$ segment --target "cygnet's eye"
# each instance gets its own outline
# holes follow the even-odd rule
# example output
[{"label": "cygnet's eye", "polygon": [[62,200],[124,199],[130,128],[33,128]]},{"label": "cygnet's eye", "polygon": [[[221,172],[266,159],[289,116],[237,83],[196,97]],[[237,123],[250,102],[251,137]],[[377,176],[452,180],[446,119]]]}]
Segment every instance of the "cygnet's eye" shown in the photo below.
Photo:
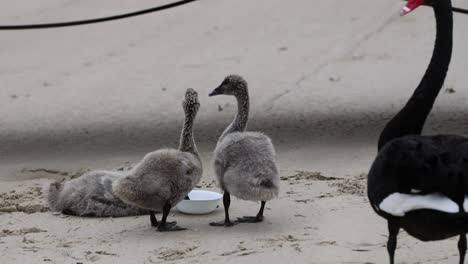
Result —
[{"label": "cygnet's eye", "polygon": [[191,169],[187,169],[186,174],[187,175],[188,175],[192,174],[193,170]]}]

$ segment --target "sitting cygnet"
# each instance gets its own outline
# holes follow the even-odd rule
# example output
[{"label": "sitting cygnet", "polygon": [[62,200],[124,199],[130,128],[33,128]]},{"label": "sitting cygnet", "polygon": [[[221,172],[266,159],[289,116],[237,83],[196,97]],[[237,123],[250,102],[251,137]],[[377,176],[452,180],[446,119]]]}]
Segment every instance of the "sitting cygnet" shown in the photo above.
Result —
[{"label": "sitting cygnet", "polygon": [[[195,90],[191,89],[187,89],[183,106],[185,114],[185,120],[181,135],[179,149],[161,149],[147,154],[140,163],[133,168],[126,177],[121,178],[113,183],[113,189],[116,195],[127,203],[142,208],[150,210],[150,218],[152,226],[157,226],[159,231],[176,231],[185,230],[185,228],[178,227],[175,222],[167,222],[166,219],[172,207],[185,198],[200,180],[202,175],[202,165],[194,140],[192,128],[194,120],[199,108],[198,96]],[[158,223],[153,211],[163,210],[162,222]]]},{"label": "sitting cygnet", "polygon": [[112,183],[118,179],[125,176],[124,172],[104,171],[93,171],[85,174],[78,178],[63,182],[59,182],[51,183],[46,190],[48,194],[46,199],[51,210],[61,212],[68,215],[83,216],[110,217],[116,217],[148,214],[149,211],[126,204],[114,194],[112,187]]}]

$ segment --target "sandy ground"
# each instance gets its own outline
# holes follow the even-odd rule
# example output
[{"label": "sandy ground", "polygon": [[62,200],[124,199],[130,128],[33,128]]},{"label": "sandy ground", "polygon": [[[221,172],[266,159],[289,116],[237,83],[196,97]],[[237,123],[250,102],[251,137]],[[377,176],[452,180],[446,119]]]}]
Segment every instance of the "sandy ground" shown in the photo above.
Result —
[{"label": "sandy ground", "polygon": [[[0,211],[0,258],[2,263],[217,263],[387,263],[385,222],[373,213],[364,194],[366,173],[375,154],[377,136],[383,125],[403,104],[417,84],[429,59],[434,33],[433,13],[425,7],[404,19],[397,14],[402,2],[383,0],[328,1],[240,0],[205,0],[163,13],[98,25],[64,29],[0,33]],[[202,106],[195,129],[206,169],[200,188],[216,190],[211,163],[211,152],[219,134],[232,117],[236,106],[231,98],[205,96],[229,73],[240,73],[249,81],[252,100],[252,113],[249,129],[265,131],[275,141],[282,178],[280,198],[267,204],[265,223],[238,225],[232,228],[213,228],[207,223],[223,218],[222,209],[205,216],[187,216],[174,211],[170,217],[189,230],[177,233],[159,233],[150,227],[148,216],[107,219],[75,218],[49,212],[42,196],[41,187],[46,183],[93,169],[110,169],[139,159],[147,152],[165,146],[176,146],[182,118],[180,102],[186,87],[192,87],[199,91]],[[454,56],[446,84],[428,121],[425,133],[451,133],[468,134],[467,82],[468,52],[463,48],[468,41],[463,24],[467,24],[467,17],[456,15]],[[27,23],[76,19],[113,14],[150,6],[165,1],[100,1],[18,0],[2,4],[0,23]],[[456,263],[458,258],[455,239],[424,244],[401,232],[397,254],[398,263]],[[260,204],[233,200],[232,216],[255,214]],[[458,7],[467,4],[457,0]]]}]

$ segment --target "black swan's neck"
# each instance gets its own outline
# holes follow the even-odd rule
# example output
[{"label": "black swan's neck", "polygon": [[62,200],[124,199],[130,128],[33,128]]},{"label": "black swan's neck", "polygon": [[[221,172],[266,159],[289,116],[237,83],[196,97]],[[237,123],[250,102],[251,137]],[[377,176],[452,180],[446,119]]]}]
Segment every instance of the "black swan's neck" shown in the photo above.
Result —
[{"label": "black swan's neck", "polygon": [[198,159],[199,157],[199,153],[196,146],[193,133],[193,127],[194,121],[196,117],[197,112],[195,111],[191,111],[187,113],[186,113],[183,127],[180,139],[179,148],[180,151],[188,152],[194,154]]},{"label": "black swan's neck", "polygon": [[230,133],[237,132],[242,132],[246,130],[248,120],[249,112],[249,97],[247,91],[246,93],[238,96],[236,96],[238,107],[238,112],[231,124],[225,129],[220,138],[220,141],[225,136]]},{"label": "black swan's neck", "polygon": [[452,42],[453,20],[451,0],[436,1],[433,7],[436,20],[436,37],[434,49],[430,63],[420,83],[407,103],[400,112],[389,121],[382,132],[379,139],[378,147],[379,151],[385,144],[393,139],[408,135],[420,135],[427,117],[431,110],[437,96],[443,85],[447,73],[451,58],[452,52]]}]

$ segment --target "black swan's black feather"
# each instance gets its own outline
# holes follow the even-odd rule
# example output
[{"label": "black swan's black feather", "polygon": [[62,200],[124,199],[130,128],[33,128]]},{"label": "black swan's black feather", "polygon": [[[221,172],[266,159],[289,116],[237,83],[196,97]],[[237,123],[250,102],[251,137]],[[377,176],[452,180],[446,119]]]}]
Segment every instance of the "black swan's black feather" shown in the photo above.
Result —
[{"label": "black swan's black feather", "polygon": [[[436,0],[432,5],[436,20],[436,39],[433,54],[429,65],[420,83],[411,97],[403,108],[390,120],[381,133],[378,144],[378,154],[371,167],[368,178],[368,196],[371,204],[376,213],[388,220],[389,238],[387,246],[390,258],[390,263],[394,263],[394,256],[398,231],[401,227],[411,235],[423,241],[440,240],[459,235],[459,241],[460,263],[463,263],[466,249],[466,234],[468,230],[468,215],[463,208],[464,199],[468,194],[468,138],[456,135],[421,136],[421,132],[425,122],[442,87],[446,76],[452,55],[453,25],[452,5],[450,0]],[[401,217],[393,216],[379,209],[379,205],[386,197],[393,193],[405,193],[410,194],[412,189],[420,190],[421,194],[436,193],[441,193],[457,203],[460,209],[460,213],[447,213],[428,209],[412,210]]]}]

